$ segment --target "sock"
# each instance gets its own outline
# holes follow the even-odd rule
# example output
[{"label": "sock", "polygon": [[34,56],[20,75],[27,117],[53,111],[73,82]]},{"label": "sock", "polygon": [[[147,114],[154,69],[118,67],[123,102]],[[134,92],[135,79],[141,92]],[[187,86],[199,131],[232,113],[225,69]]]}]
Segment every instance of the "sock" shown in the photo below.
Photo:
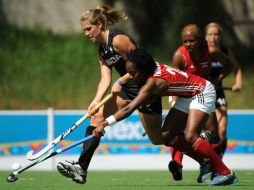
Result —
[{"label": "sock", "polygon": [[221,147],[219,143],[215,143],[217,144],[211,144],[213,150],[221,157]]},{"label": "sock", "polygon": [[[83,149],[80,156],[78,161],[79,163],[79,164],[84,171],[87,171],[88,168],[93,155],[96,149],[99,145],[100,141],[100,137],[98,138],[95,137],[83,143]],[[92,133],[95,128],[96,127],[90,126],[88,126],[86,130],[85,137],[86,137],[92,134]]]},{"label": "sock", "polygon": [[204,162],[204,157],[199,153],[194,151],[193,147],[185,140],[185,138],[184,134],[179,134],[177,137],[177,139],[173,146],[174,149],[181,152],[183,155],[183,153],[187,155],[198,162],[200,164]]},{"label": "sock", "polygon": [[179,151],[172,147],[169,148],[171,149],[169,149],[171,153],[172,160],[176,161],[181,167],[182,165],[183,153]]},{"label": "sock", "polygon": [[213,150],[211,145],[203,139],[202,138],[198,138],[198,140],[193,144],[194,151],[199,153],[208,159],[211,165],[215,172],[223,175],[230,174],[231,172],[231,171],[222,161],[222,160],[214,150]]}]

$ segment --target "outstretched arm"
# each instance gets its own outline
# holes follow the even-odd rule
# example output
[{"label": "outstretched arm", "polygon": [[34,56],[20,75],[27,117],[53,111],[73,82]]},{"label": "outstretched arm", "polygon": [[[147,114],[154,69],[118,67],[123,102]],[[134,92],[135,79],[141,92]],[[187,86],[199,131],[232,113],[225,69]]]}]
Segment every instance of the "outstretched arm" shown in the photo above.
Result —
[{"label": "outstretched arm", "polygon": [[[172,63],[173,67],[180,70],[185,71],[185,68],[182,60],[182,56],[180,51],[181,50],[177,49],[174,54],[172,58]],[[169,96],[169,97],[168,101],[169,105],[170,110],[174,105],[176,100],[177,100],[177,96]]]},{"label": "outstretched arm", "polygon": [[240,91],[242,87],[242,70],[241,66],[237,60],[236,59],[232,51],[230,50],[229,49],[229,53],[228,55],[230,59],[233,63],[234,67],[233,69],[235,76],[235,82],[232,87],[232,90],[235,91]]},{"label": "outstretched arm", "polygon": [[102,124],[98,126],[94,129],[93,134],[96,136],[100,136],[102,133],[104,128],[115,123],[116,122],[120,121],[126,118],[130,115],[139,107],[150,98],[150,96],[154,93],[155,85],[155,80],[157,79],[151,79],[153,78],[149,79],[148,80],[145,85],[141,88],[136,98],[133,100],[126,106],[117,111],[114,115],[109,116]]}]

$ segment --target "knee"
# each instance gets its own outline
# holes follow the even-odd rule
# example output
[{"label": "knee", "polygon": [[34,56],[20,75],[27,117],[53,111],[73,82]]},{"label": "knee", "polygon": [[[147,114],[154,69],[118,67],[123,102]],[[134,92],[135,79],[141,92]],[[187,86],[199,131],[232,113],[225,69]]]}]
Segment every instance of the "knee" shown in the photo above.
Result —
[{"label": "knee", "polygon": [[160,145],[164,144],[164,142],[162,138],[161,139],[160,135],[157,134],[159,133],[153,134],[155,133],[147,133],[148,136],[150,140],[153,145]]},{"label": "knee", "polygon": [[175,136],[169,131],[164,131],[162,132],[161,133],[161,139],[163,140],[163,144],[167,146],[172,146],[170,145],[174,144]]},{"label": "knee", "polygon": [[105,119],[104,115],[98,112],[95,114],[95,115],[90,118],[90,123],[91,125],[96,126],[102,123]]},{"label": "knee", "polygon": [[165,131],[161,132],[161,138],[164,140],[168,139],[170,136],[170,132],[168,131]]},{"label": "knee", "polygon": [[185,133],[185,139],[188,143],[193,144],[196,142],[199,137],[197,134],[193,133]]}]

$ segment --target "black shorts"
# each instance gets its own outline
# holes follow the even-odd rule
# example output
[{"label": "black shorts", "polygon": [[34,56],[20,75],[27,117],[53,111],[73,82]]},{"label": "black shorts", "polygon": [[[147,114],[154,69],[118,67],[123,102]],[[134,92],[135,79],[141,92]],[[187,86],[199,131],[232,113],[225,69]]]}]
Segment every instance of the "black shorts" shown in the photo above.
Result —
[{"label": "black shorts", "polygon": [[227,103],[224,91],[222,86],[218,87],[220,88],[216,88],[216,100],[215,104],[216,108],[219,108],[223,106],[227,106]]},{"label": "black shorts", "polygon": [[[150,104],[146,104],[139,107],[138,110],[140,112],[146,114],[157,114],[161,115],[162,113],[162,100],[161,96],[156,96]],[[121,91],[118,95],[120,97],[125,100],[132,100],[136,97],[138,93],[138,89],[132,88],[125,88],[124,84],[123,87]]]},{"label": "black shorts", "polygon": [[149,104],[142,105],[142,106],[138,108],[138,111],[145,114],[157,114],[161,115],[162,113],[162,97],[160,96],[156,96],[153,101]]}]

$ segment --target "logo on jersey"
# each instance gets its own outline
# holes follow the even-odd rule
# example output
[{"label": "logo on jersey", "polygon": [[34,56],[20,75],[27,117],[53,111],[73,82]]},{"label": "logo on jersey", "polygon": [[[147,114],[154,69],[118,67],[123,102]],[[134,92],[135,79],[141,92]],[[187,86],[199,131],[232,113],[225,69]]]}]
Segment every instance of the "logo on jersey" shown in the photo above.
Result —
[{"label": "logo on jersey", "polygon": [[105,60],[106,64],[110,66],[112,66],[113,65],[121,59],[121,56],[120,55],[116,55],[114,56],[109,58]]},{"label": "logo on jersey", "polygon": [[200,67],[206,68],[204,67],[208,67],[209,62],[203,62],[199,64],[202,66]]},{"label": "logo on jersey", "polygon": [[221,106],[228,104],[226,103],[226,99],[224,98],[218,98],[217,101],[217,103]]},{"label": "logo on jersey", "polygon": [[212,63],[212,67],[215,68],[222,68],[224,66],[219,62],[213,61]]}]

